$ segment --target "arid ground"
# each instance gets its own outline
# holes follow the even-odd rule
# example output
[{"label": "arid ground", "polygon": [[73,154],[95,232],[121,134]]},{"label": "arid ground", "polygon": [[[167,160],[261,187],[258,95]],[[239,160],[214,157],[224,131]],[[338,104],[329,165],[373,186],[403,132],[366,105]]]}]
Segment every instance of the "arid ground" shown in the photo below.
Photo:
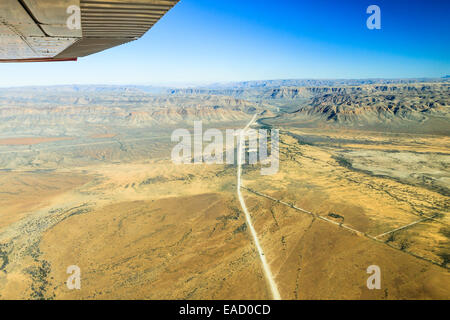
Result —
[{"label": "arid ground", "polygon": [[[203,120],[205,128],[242,128],[256,113],[258,121],[253,128],[280,129],[280,165],[277,174],[266,176],[260,174],[261,164],[243,166],[242,192],[282,299],[450,299],[449,246],[450,228],[449,205],[450,188],[449,87],[448,82],[430,82],[365,84],[338,84],[339,90],[331,90],[332,84],[321,84],[314,88],[303,84],[246,90],[231,88],[223,92],[216,90],[177,90],[156,94],[141,88],[121,88],[73,90],[69,88],[4,90],[0,101],[0,299],[272,299],[271,295],[237,195],[236,164],[174,164],[170,157],[172,147],[171,134],[177,127],[193,131],[193,120]],[[381,268],[381,289],[368,290],[366,268],[375,264]],[[66,286],[68,266],[77,265],[81,271],[81,290],[71,290]]]}]

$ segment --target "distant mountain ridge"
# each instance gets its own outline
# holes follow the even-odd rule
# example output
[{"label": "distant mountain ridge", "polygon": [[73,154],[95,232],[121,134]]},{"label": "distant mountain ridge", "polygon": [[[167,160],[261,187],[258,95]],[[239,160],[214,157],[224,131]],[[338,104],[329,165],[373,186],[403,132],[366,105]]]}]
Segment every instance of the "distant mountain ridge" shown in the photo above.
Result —
[{"label": "distant mountain ridge", "polygon": [[436,132],[450,134],[450,129],[448,125],[450,117],[450,82],[441,82],[439,83],[426,83],[371,85],[335,87],[305,88],[312,94],[308,102],[300,106],[294,111],[286,114],[280,115],[274,123],[309,123],[314,122],[318,124],[368,128],[375,129],[399,129],[412,131],[419,130],[426,132]]},{"label": "distant mountain ridge", "polygon": [[208,122],[223,122],[244,121],[256,113],[277,116],[279,121],[298,122],[312,121],[347,126],[412,126],[427,123],[431,128],[434,122],[436,128],[448,127],[450,90],[450,81],[445,79],[398,79],[310,80],[285,80],[251,81],[209,87],[175,88],[167,88],[148,86],[113,86],[115,85],[30,87],[16,88],[0,88],[0,131],[5,132],[18,132],[22,129],[28,132],[38,127],[47,132],[65,132],[65,126],[78,127],[84,125],[112,125],[136,127],[173,125],[180,123],[201,120]]}]

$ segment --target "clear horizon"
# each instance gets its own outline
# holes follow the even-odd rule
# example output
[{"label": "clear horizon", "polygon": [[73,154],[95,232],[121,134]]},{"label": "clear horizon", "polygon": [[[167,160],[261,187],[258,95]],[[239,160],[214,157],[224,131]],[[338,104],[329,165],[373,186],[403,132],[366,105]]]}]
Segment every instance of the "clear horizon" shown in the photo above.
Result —
[{"label": "clear horizon", "polygon": [[189,88],[207,86],[219,85],[236,84],[250,82],[279,81],[301,81],[305,80],[322,81],[328,81],[357,80],[355,81],[364,80],[422,80],[426,82],[426,80],[440,80],[438,79],[446,80],[448,75],[444,75],[440,77],[427,77],[405,78],[379,78],[381,77],[373,78],[292,78],[266,79],[230,81],[204,82],[193,82],[179,83],[175,82],[159,83],[116,83],[112,84],[104,83],[78,83],[56,84],[16,85],[9,86],[5,85],[0,85],[1,89],[28,87],[53,87],[76,86],[117,86],[121,87],[132,86],[145,86],[157,88]]}]

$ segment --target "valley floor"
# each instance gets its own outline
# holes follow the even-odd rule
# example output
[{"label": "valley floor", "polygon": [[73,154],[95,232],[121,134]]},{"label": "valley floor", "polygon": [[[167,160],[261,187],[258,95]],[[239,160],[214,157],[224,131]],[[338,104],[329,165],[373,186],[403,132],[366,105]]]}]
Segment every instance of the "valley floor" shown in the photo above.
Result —
[{"label": "valley floor", "polygon": [[[155,159],[65,167],[46,172],[24,170],[1,172],[0,181],[0,299],[270,299],[271,295],[236,195],[236,165],[176,165],[163,157]],[[434,136],[406,137],[390,142],[391,136],[365,133],[358,138],[355,133],[281,127],[280,172],[271,176],[260,176],[259,166],[244,165],[242,192],[282,299],[448,299],[450,295],[449,250],[448,139]],[[66,287],[67,267],[75,264],[81,268],[81,290],[70,290]],[[369,290],[366,285],[369,265],[378,265],[381,269],[381,290]]]}]

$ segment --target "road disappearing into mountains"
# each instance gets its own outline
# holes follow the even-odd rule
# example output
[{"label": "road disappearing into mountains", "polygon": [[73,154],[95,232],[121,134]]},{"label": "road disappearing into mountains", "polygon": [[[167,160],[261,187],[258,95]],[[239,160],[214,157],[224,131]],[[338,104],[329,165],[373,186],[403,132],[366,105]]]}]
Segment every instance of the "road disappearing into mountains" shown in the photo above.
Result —
[{"label": "road disappearing into mountains", "polygon": [[247,208],[243,197],[241,191],[242,179],[241,181],[242,169],[242,156],[244,155],[244,160],[245,162],[245,157],[244,153],[243,153],[245,133],[254,122],[257,116],[256,113],[246,127],[240,131],[239,135],[239,139],[237,155],[237,193],[239,200],[240,204],[245,215],[247,225],[251,233],[253,240],[258,252],[259,257],[261,261],[265,276],[268,283],[274,300],[281,300],[281,297],[279,293],[278,288],[275,281],[265,257],[264,252],[259,242],[258,236],[254,228],[252,223],[251,216]]}]

